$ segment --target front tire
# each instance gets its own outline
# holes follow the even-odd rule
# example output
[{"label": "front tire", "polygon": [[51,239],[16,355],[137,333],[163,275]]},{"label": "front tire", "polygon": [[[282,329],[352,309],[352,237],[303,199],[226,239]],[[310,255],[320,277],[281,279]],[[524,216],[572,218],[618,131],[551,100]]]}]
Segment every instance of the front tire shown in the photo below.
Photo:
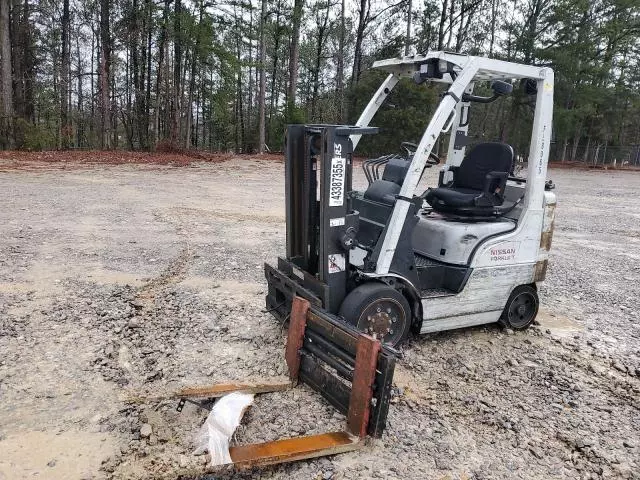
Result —
[{"label": "front tire", "polygon": [[513,290],[506,304],[500,319],[500,323],[506,327],[516,330],[523,330],[529,327],[537,315],[539,307],[539,298],[536,289],[530,285],[520,285]]},{"label": "front tire", "polygon": [[376,282],[369,282],[359,286],[349,293],[342,304],[339,313],[347,322],[355,326],[360,330],[381,340],[381,342],[392,347],[396,347],[406,339],[411,325],[411,310],[407,299],[397,290],[385,284]]}]

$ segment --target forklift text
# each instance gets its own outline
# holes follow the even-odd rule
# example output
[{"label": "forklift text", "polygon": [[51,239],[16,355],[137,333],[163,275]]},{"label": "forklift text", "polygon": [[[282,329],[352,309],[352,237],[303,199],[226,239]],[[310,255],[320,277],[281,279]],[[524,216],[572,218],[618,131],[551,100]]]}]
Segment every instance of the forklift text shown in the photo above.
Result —
[{"label": "forklift text", "polygon": [[490,250],[491,257],[491,261],[495,261],[512,260],[515,258],[516,248],[494,248]]}]

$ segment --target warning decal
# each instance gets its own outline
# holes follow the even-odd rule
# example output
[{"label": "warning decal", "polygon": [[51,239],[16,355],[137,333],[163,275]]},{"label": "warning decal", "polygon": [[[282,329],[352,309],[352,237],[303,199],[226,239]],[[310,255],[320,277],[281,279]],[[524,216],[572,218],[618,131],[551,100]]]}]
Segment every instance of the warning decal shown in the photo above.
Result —
[{"label": "warning decal", "polygon": [[337,273],[341,272],[345,270],[345,254],[333,254],[328,256],[328,269],[330,274]]}]

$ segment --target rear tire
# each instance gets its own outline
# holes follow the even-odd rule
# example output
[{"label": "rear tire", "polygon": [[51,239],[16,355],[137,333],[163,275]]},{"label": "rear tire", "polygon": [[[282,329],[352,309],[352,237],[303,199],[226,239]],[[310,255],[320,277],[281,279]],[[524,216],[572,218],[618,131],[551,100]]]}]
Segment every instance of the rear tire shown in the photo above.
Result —
[{"label": "rear tire", "polygon": [[537,315],[539,307],[539,298],[536,289],[530,285],[520,285],[514,289],[508,299],[499,321],[504,326],[516,330],[523,330],[529,327],[533,322]]},{"label": "rear tire", "polygon": [[359,286],[349,293],[342,304],[339,313],[347,322],[355,326],[360,330],[381,340],[384,344],[395,347],[405,340],[410,329],[411,321],[411,310],[407,299],[397,290],[385,284],[377,282],[369,282]]}]

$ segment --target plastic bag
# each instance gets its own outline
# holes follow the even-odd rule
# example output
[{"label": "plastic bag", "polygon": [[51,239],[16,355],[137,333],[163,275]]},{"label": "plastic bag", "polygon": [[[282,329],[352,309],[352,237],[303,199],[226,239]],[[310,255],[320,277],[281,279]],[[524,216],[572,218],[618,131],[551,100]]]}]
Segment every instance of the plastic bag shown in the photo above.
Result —
[{"label": "plastic bag", "polygon": [[232,463],[229,453],[229,443],[232,436],[236,429],[239,425],[244,413],[249,406],[253,403],[254,395],[252,394],[237,392],[233,392],[222,397],[216,402],[206,420],[202,426],[196,438],[196,448],[193,455],[199,455],[208,451],[211,456],[211,466],[221,465],[225,464]]}]

